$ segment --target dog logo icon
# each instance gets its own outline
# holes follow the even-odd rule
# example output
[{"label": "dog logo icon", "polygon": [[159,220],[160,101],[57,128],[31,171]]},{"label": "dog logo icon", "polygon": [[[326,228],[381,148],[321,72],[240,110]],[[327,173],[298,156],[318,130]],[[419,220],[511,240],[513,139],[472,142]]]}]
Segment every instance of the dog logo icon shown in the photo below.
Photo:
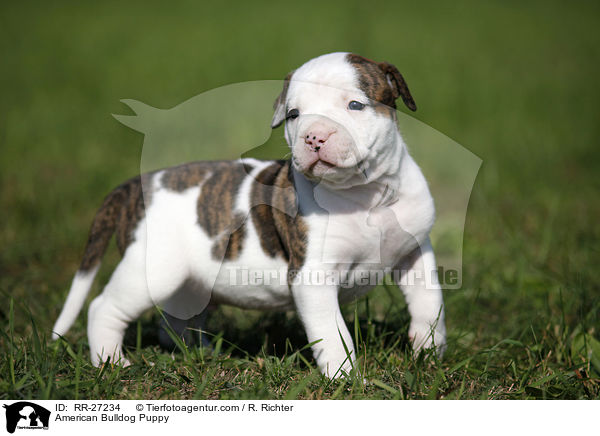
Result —
[{"label": "dog logo icon", "polygon": [[48,429],[49,425],[50,411],[34,403],[22,401],[8,405],[2,405],[6,410],[6,428],[9,433],[14,433],[17,428],[22,429]]}]

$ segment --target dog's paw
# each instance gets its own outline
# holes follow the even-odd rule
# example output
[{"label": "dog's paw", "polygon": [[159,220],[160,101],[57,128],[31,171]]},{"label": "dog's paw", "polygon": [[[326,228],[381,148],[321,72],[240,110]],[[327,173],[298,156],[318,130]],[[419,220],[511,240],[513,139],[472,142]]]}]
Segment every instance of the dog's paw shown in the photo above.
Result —
[{"label": "dog's paw", "polygon": [[412,344],[414,353],[417,354],[424,350],[434,350],[438,357],[442,357],[446,349],[446,334],[444,326],[432,326],[428,323],[411,323],[409,331],[409,338]]},{"label": "dog's paw", "polygon": [[92,362],[93,366],[98,367],[102,367],[108,365],[112,367],[116,366],[120,366],[124,368],[131,366],[132,364],[124,355],[122,352],[118,351],[110,354],[105,353],[96,355],[96,359],[92,354]]},{"label": "dog's paw", "polygon": [[338,379],[352,375],[355,370],[354,362],[350,362],[350,359],[346,356],[341,356],[338,358],[333,357],[317,359],[317,362],[321,373],[330,379]]}]

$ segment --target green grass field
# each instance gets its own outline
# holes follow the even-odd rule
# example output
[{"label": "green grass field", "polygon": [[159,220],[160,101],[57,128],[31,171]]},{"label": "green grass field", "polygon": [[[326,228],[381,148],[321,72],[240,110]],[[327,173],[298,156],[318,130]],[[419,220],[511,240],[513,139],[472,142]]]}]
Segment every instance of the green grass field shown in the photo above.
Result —
[{"label": "green grass field", "polygon": [[[590,399],[600,397],[600,281],[595,271],[600,264],[600,104],[600,6],[592,2],[464,2],[415,4],[360,2],[295,2],[269,4],[258,2],[221,3],[211,6],[189,1],[175,6],[158,2],[85,4],[77,2],[2,3],[0,13],[0,399],[74,399],[193,398],[410,399],[433,398],[472,399]],[[444,360],[437,362],[412,356],[407,346],[408,314],[399,290],[384,285],[368,297],[343,308],[354,335],[367,385],[354,381],[329,382],[318,374],[300,325],[293,314],[264,314],[221,308],[211,317],[212,349],[179,347],[173,353],[158,348],[155,330],[158,314],[152,312],[130,327],[127,337],[131,368],[91,367],[86,338],[86,313],[82,313],[64,341],[50,342],[50,333],[80,259],[92,217],[107,191],[139,171],[143,136],[113,120],[111,113],[130,113],[118,100],[130,97],[160,108],[170,108],[200,93],[227,84],[251,80],[278,79],[313,56],[333,51],[350,51],[397,65],[409,84],[419,109],[414,116],[476,153],[483,161],[470,201],[465,227],[463,288],[445,293],[449,342]],[[97,295],[119,258],[112,246],[91,294]],[[235,158],[247,150],[235,144],[222,144],[223,158]],[[378,305],[389,308],[383,313],[374,310]]]}]

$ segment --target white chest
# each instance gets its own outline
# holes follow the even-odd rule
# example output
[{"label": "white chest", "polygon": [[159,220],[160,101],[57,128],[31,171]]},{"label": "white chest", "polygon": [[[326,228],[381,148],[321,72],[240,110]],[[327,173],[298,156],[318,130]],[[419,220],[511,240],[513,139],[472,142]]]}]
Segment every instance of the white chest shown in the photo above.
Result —
[{"label": "white chest", "polygon": [[314,265],[357,265],[361,264],[378,265],[383,268],[394,266],[427,237],[434,220],[434,207],[430,196],[401,198],[392,205],[364,210],[359,209],[346,213],[334,211],[317,214],[308,217],[310,231],[308,241],[307,263]]}]

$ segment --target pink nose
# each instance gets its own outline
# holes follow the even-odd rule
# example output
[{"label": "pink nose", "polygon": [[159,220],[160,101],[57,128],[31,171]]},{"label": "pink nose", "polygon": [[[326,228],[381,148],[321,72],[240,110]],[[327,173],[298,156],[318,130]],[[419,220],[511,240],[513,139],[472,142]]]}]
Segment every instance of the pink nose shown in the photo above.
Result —
[{"label": "pink nose", "polygon": [[306,133],[304,141],[308,145],[315,151],[319,151],[321,148],[332,134],[336,131],[331,129],[323,126],[315,126]]}]

